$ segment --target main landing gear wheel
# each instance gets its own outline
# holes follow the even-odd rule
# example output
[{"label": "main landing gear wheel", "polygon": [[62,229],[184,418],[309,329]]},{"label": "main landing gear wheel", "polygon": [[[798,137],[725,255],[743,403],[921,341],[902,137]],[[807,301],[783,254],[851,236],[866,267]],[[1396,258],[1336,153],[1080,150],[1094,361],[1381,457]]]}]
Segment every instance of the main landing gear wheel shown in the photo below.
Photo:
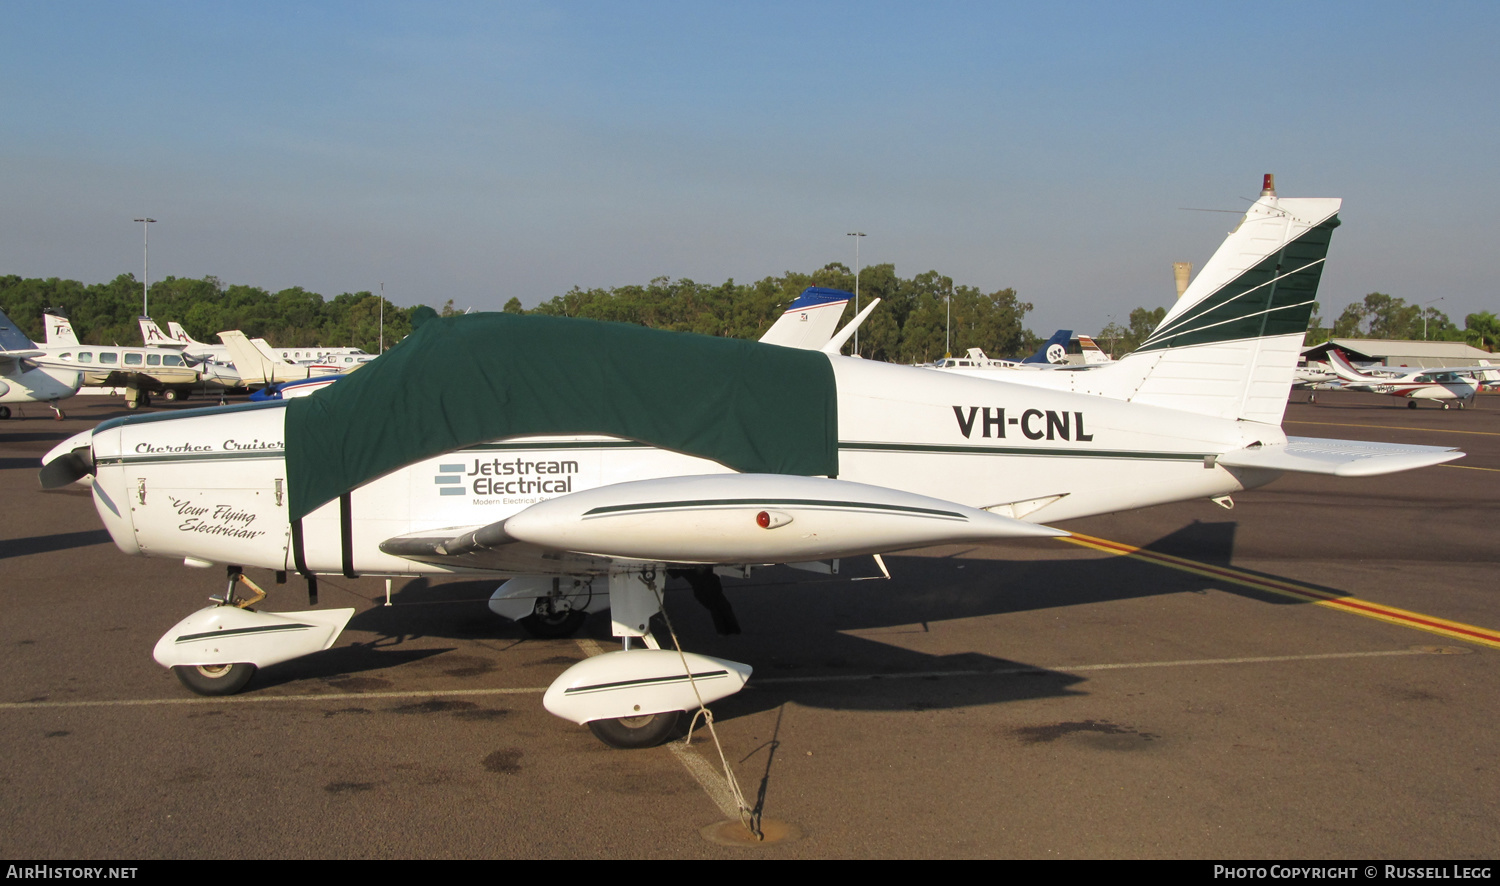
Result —
[{"label": "main landing gear wheel", "polygon": [[1408,400],[1408,409],[1414,409],[1418,408],[1417,404],[1415,400]]},{"label": "main landing gear wheel", "polygon": [[206,696],[223,696],[235,694],[244,688],[256,671],[256,666],[250,663],[243,662],[226,664],[173,666],[172,670],[182,684],[195,693]]},{"label": "main landing gear wheel", "polygon": [[588,723],[589,730],[604,744],[617,749],[643,749],[657,746],[666,741],[677,727],[682,711],[673,711],[634,717],[595,720]]},{"label": "main landing gear wheel", "polygon": [[169,402],[174,402],[180,399],[184,396],[174,389],[168,389],[163,394],[164,399]]},{"label": "main landing gear wheel", "polygon": [[11,411],[8,406],[0,406],[0,420],[10,419]]},{"label": "main landing gear wheel", "polygon": [[582,627],[587,617],[587,612],[579,610],[554,611],[550,610],[545,612],[539,611],[520,619],[520,623],[526,631],[534,637],[541,639],[560,639],[572,636]]}]

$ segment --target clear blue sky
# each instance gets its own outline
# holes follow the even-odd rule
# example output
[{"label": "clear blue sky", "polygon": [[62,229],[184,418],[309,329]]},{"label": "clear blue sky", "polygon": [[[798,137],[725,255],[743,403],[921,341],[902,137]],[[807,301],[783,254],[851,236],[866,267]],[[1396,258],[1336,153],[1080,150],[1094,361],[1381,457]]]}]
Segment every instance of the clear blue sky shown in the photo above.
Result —
[{"label": "clear blue sky", "polygon": [[1461,325],[1465,313],[1500,309],[1495,283],[1500,3],[703,3],[104,3],[0,1],[0,272],[98,282],[141,269],[141,214],[151,214],[151,277],[212,275],[273,290],[295,285],[331,295],[384,286],[391,301],[496,309],[513,295],[529,306],[571,288],[642,283],[657,276],[743,281],[855,259],[849,231],[863,230],[862,263],[894,262],[902,277],[933,269],[985,290],[1011,286],[1036,306],[1027,324],[1041,333],[1063,325],[1086,332],[1172,298],[1172,261],[1205,262],[1235,217],[1182,208],[1241,209],[1257,194],[1261,172],[1276,172],[1281,195],[1346,198],[1320,295],[1326,318],[1373,290],[1436,305]]}]

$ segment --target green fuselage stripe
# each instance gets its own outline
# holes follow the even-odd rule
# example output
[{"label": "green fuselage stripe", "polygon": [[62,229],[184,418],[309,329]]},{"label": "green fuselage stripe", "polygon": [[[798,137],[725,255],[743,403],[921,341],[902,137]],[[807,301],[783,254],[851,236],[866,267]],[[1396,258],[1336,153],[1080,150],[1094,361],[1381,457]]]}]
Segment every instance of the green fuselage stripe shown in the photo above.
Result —
[{"label": "green fuselage stripe", "polygon": [[641,687],[686,682],[690,680],[699,680],[724,678],[729,675],[727,670],[716,670],[683,675],[674,675],[621,681],[566,688],[564,695],[586,694],[629,687]]},{"label": "green fuselage stripe", "polygon": [[183,635],[175,639],[176,643],[191,642],[204,639],[215,638],[224,638],[263,633],[270,633],[310,629],[312,625],[297,623],[299,624],[275,625],[220,630],[194,634]]},{"label": "green fuselage stripe", "polygon": [[[840,452],[880,452],[918,454],[947,454],[979,456],[1046,457],[1197,461],[1215,453],[1086,449],[865,442],[840,442]],[[283,450],[250,450],[252,451],[172,453],[102,457],[97,459],[98,465],[155,464],[228,461],[235,460],[281,460]],[[544,453],[592,449],[651,449],[650,445],[631,442],[563,443],[500,443],[468,447],[442,456],[449,458],[465,453],[502,450]]]},{"label": "green fuselage stripe", "polygon": [[96,459],[98,465],[157,464],[196,462],[213,462],[235,460],[281,460],[284,451],[278,450],[215,452],[170,453],[105,457]]},{"label": "green fuselage stripe", "polygon": [[1049,457],[1200,461],[1210,453],[1083,449],[925,444],[885,443],[864,442],[857,443],[840,443],[840,451],[888,452],[918,454],[949,454],[987,456]]},{"label": "green fuselage stripe", "polygon": [[935,509],[877,503],[804,499],[788,499],[747,498],[743,499],[722,499],[640,503],[599,507],[586,511],[583,517],[632,512],[720,507],[783,507],[804,506],[844,509],[882,511],[942,517],[948,519],[967,519],[963,514]]}]

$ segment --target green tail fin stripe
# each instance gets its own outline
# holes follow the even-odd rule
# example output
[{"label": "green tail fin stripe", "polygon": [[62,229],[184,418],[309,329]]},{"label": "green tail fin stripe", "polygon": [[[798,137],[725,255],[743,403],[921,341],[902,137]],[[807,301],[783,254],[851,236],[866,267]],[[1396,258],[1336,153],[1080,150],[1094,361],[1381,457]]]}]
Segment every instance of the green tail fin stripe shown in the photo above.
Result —
[{"label": "green tail fin stripe", "polygon": [[[1292,304],[1282,304],[1205,324],[1195,324],[1182,331],[1206,330],[1214,327],[1280,311],[1311,305],[1314,299]],[[1252,295],[1258,290],[1275,284],[1300,273],[1318,261],[1280,275],[1272,280],[1237,295],[1222,304]],[[1206,311],[1190,316],[1184,316],[1172,324],[1172,329],[1178,329],[1204,316]],[[1152,339],[1164,340],[1183,333],[1171,331],[1165,326],[1153,333]],[[1258,303],[1250,307],[1259,307]]]},{"label": "green tail fin stripe", "polygon": [[[1146,351],[1305,332],[1311,313],[1333,229],[1341,223],[1333,216],[1285,245],[1233,279],[1203,301],[1189,313],[1156,330],[1138,350]],[[1296,269],[1283,271],[1289,265]]]}]

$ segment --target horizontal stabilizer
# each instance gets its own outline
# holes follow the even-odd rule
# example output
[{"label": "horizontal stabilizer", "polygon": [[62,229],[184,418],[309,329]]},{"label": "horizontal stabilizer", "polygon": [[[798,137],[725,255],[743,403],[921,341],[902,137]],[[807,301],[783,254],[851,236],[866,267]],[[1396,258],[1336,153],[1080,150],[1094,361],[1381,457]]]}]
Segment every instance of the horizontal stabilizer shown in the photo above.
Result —
[{"label": "horizontal stabilizer", "polygon": [[864,308],[847,324],[828,341],[820,350],[828,354],[834,355],[838,354],[843,346],[881,302],[881,298],[875,298]]},{"label": "horizontal stabilizer", "polygon": [[1286,444],[1242,449],[1217,456],[1216,463],[1223,466],[1299,472],[1349,477],[1374,476],[1440,464],[1465,456],[1462,451],[1449,447],[1427,446],[1299,437],[1289,437]]}]

